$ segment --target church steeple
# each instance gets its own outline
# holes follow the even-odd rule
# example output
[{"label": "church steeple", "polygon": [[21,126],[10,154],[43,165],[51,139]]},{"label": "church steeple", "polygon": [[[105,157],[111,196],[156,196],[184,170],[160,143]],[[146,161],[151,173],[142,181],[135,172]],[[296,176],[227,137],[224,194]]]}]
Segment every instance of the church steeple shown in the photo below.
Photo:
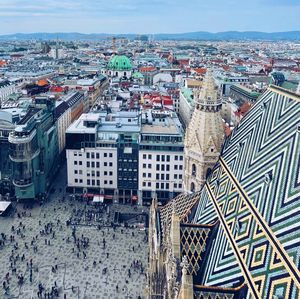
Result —
[{"label": "church steeple", "polygon": [[223,123],[220,112],[222,106],[222,102],[218,95],[218,90],[213,77],[212,73],[209,69],[203,81],[202,89],[195,92],[195,109],[190,123],[186,131],[185,140],[185,173],[184,184],[186,192],[196,192],[202,187],[206,179],[207,174],[212,168],[216,162],[220,153],[224,137],[224,132]]},{"label": "church steeple", "polygon": [[203,81],[203,84],[201,90],[196,91],[195,94],[195,104],[196,109],[208,112],[216,112],[220,110],[222,105],[221,99],[218,98],[218,92],[214,79],[210,70],[208,70],[206,75]]}]

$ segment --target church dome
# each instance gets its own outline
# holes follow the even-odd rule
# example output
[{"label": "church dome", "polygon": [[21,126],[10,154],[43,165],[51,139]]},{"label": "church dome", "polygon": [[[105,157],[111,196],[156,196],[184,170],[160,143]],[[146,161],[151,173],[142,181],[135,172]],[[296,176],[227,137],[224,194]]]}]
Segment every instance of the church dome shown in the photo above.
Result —
[{"label": "church dome", "polygon": [[111,59],[108,64],[108,68],[109,70],[120,71],[128,71],[132,70],[132,66],[131,62],[128,57],[124,56],[125,55],[119,56],[121,55],[117,55],[112,58]]}]

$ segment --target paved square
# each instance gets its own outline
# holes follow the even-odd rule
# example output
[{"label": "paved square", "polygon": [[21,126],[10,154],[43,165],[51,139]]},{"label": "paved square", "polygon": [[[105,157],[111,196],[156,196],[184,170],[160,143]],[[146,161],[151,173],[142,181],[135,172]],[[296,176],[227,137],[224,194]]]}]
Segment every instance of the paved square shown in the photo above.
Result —
[{"label": "paved square", "polygon": [[[93,213],[94,208],[83,202],[67,200],[63,202],[58,200],[59,194],[54,194],[51,200],[43,205],[26,210],[20,203],[17,207],[20,218],[16,214],[12,217],[0,217],[0,234],[0,241],[6,236],[5,245],[0,246],[0,275],[1,283],[0,298],[18,298],[22,299],[37,298],[95,299],[99,298],[145,298],[145,290],[148,253],[148,245],[146,232],[137,228],[114,227],[104,227],[103,223],[111,223],[115,211],[133,211],[131,206],[116,205],[110,206],[110,216],[106,213],[101,216],[100,212]],[[81,223],[89,223],[92,225],[66,225],[67,220],[77,218],[73,216],[81,217]],[[100,228],[94,225],[95,220],[102,224]],[[143,208],[138,208],[138,213]]]}]

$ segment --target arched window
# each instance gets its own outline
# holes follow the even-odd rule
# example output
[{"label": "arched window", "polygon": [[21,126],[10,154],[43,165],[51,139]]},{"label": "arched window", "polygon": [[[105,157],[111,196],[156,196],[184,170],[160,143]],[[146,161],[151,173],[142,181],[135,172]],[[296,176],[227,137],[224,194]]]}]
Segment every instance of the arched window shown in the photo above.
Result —
[{"label": "arched window", "polygon": [[191,192],[195,192],[195,185],[192,181],[190,189]]},{"label": "arched window", "polygon": [[192,164],[192,176],[196,176],[197,172],[197,169],[195,164]]}]

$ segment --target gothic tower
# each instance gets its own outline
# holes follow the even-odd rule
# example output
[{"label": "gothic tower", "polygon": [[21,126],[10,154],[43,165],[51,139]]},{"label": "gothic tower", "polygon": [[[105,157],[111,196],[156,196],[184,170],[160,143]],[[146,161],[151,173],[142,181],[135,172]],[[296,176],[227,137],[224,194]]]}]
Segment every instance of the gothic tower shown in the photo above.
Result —
[{"label": "gothic tower", "polygon": [[203,82],[202,89],[194,93],[195,103],[195,108],[189,125],[186,131],[185,140],[185,173],[184,180],[185,192],[195,192],[200,190],[204,183],[208,174],[218,159],[224,138],[224,130],[223,123],[220,112],[222,104],[221,99],[218,98],[218,91],[210,70],[208,70]]}]

